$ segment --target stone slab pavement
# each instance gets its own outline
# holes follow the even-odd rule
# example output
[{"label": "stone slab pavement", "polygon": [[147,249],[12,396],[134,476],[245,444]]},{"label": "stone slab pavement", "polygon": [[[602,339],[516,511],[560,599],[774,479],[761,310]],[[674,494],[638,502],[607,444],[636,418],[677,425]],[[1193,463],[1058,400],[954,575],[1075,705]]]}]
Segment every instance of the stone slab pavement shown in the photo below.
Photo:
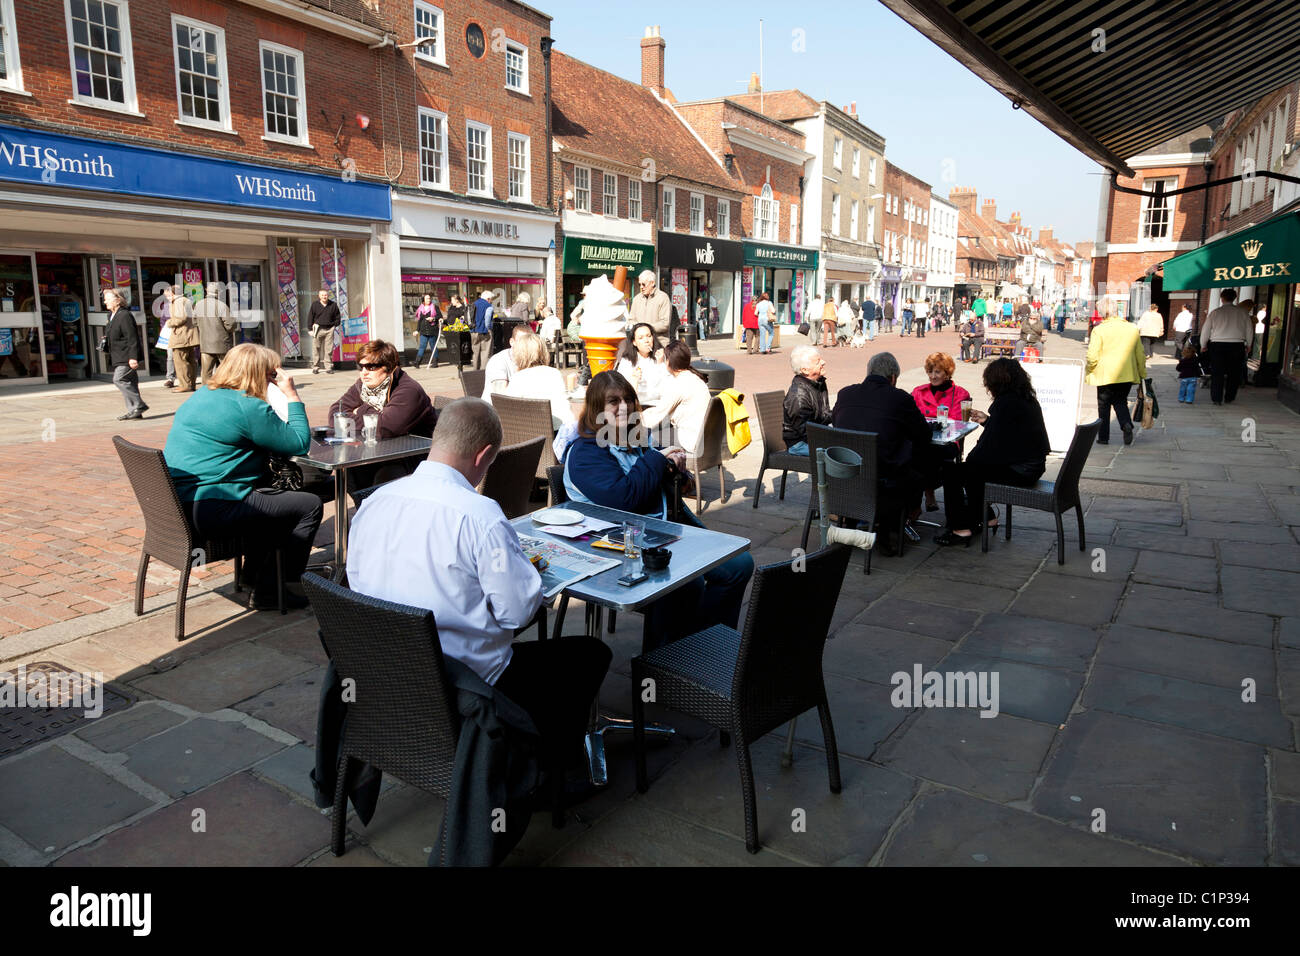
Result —
[{"label": "stone slab pavement", "polygon": [[[927,538],[900,557],[874,556],[869,577],[855,557],[842,588],[824,661],[844,784],[841,795],[829,794],[820,727],[809,715],[797,722],[794,764],[779,765],[784,728],[754,745],[761,853],[746,854],[735,756],[702,724],[649,708],[680,733],[650,751],[651,790],[634,792],[630,740],[610,743],[611,787],[576,808],[561,831],[539,815],[510,861],[517,865],[1102,865],[1294,864],[1300,860],[1300,496],[1300,428],[1269,390],[1245,389],[1234,406],[1179,405],[1168,349],[1152,363],[1163,415],[1130,446],[1096,447],[1086,468],[1086,552],[1068,529],[1064,567],[1058,564],[1051,516],[1017,511],[1012,538],[996,537],[989,549],[940,550]],[[310,610],[286,615],[248,612],[231,591],[229,565],[216,565],[191,584],[186,642],[171,636],[175,573],[151,567],[143,618],[130,607],[142,522],[108,437],[119,432],[160,448],[180,396],[146,386],[146,421],[116,424],[120,400],[110,385],[83,389],[5,390],[0,418],[12,440],[0,450],[0,478],[8,489],[0,519],[0,671],[43,660],[102,675],[135,704],[0,760],[0,862],[9,865],[424,865],[441,816],[442,800],[390,779],[369,827],[350,817],[348,853],[336,859],[328,851],[329,819],[310,799],[315,713],[324,659]],[[811,482],[794,475],[781,502],[771,472],[753,509],[760,446],[756,419],[754,445],[726,464],[728,497],[719,501],[716,476],[704,478],[707,526],[747,537],[759,564],[788,560],[799,539]],[[916,669],[998,675],[998,715],[986,720],[974,708],[935,708],[897,699],[894,675]],[[701,350],[737,367],[737,387],[748,394],[789,384],[788,352],[751,357],[715,340]],[[629,708],[629,660],[639,649],[639,617],[621,614],[602,700]],[[920,384],[922,358],[932,350],[955,351],[954,333],[882,338],[906,369],[901,386]],[[869,349],[827,352],[831,389],[862,379]],[[303,393],[314,421],[350,379],[303,375]],[[454,369],[414,373],[431,393],[459,394]],[[1081,355],[1080,331],[1048,338],[1048,355]],[[984,404],[978,366],[959,365],[957,378]],[[1085,388],[1082,418],[1096,408]],[[329,522],[316,544],[330,546]]]}]

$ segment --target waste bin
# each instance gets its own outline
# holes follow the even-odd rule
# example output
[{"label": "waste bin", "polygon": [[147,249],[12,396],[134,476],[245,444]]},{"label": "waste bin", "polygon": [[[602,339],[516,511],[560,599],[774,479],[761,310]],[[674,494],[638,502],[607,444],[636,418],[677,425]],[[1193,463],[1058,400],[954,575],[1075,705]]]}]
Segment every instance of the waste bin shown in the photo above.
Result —
[{"label": "waste bin", "polygon": [[512,334],[515,328],[521,325],[527,325],[527,321],[511,318],[493,319],[492,326],[492,344],[491,353],[495,354],[509,347]]},{"label": "waste bin", "polygon": [[[443,336],[451,361],[455,361],[458,369],[462,368],[466,365],[472,365],[473,359],[471,333],[467,331],[449,331],[444,329]],[[444,355],[444,360],[448,359]]]},{"label": "waste bin", "polygon": [[734,387],[735,371],[733,367],[718,360],[705,358],[696,360],[692,364],[692,368],[703,375],[711,396],[715,396],[722,391]]}]

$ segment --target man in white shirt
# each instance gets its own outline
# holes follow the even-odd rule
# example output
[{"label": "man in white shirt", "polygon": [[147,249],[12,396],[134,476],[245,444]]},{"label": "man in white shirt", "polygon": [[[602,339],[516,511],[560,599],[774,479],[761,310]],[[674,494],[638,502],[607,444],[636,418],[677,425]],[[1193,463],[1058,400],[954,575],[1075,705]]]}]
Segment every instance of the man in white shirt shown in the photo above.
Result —
[{"label": "man in white shirt", "polygon": [[520,324],[512,329],[508,346],[488,359],[485,369],[485,386],[481,397],[485,399],[494,392],[504,392],[517,370],[513,357],[513,345],[520,336],[530,332],[529,326]]},{"label": "man in white shirt", "polygon": [[514,632],[530,623],[542,602],[541,580],[497,502],[476,493],[503,442],[500,422],[492,407],[478,398],[462,398],[450,404],[440,415],[429,456],[412,475],[384,485],[364,502],[352,523],[346,572],[353,591],[433,611],[444,655],[461,662],[531,715],[551,759],[570,764],[579,759],[588,715],[612,656],[609,648],[596,638],[582,637],[514,643]]},{"label": "man in white shirt", "polygon": [[1235,304],[1238,293],[1232,289],[1224,289],[1221,293],[1221,305],[1210,312],[1201,327],[1200,339],[1202,347],[1207,351],[1211,364],[1211,399],[1215,405],[1234,402],[1241,382],[1245,360],[1254,339],[1254,319],[1243,309]]},{"label": "man in white shirt", "polygon": [[1185,304],[1174,320],[1173,329],[1176,335],[1176,357],[1181,358],[1182,352],[1190,340],[1194,318],[1192,313]]}]

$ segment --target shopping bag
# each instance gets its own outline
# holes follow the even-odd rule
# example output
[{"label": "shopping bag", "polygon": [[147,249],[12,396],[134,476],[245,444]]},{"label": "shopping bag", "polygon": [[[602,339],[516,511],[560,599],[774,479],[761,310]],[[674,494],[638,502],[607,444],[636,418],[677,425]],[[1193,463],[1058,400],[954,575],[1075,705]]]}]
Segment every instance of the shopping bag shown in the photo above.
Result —
[{"label": "shopping bag", "polygon": [[170,327],[164,323],[161,329],[156,343],[155,348],[163,350],[167,350],[169,346],[170,334]]}]

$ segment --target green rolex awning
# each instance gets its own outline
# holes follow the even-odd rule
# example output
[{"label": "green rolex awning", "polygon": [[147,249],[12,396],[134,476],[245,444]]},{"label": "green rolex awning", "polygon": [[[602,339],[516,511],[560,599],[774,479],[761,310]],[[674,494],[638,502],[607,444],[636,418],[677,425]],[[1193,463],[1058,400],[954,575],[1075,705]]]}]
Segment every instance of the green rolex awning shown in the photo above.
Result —
[{"label": "green rolex awning", "polygon": [[1293,212],[1222,238],[1163,263],[1163,287],[1165,291],[1293,283],[1300,280],[1300,212]]}]

